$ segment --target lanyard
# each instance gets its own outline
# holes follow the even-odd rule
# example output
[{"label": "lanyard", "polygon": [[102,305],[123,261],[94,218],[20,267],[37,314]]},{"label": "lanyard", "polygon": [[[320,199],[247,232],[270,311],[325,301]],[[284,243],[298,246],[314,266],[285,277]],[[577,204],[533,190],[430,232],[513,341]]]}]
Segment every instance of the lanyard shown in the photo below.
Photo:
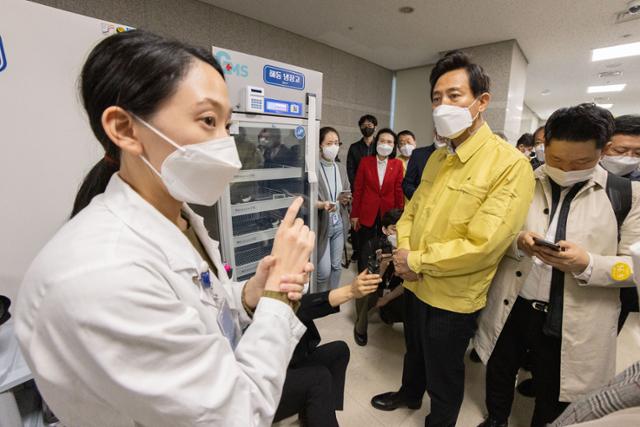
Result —
[{"label": "lanyard", "polygon": [[334,191],[333,195],[332,192],[328,179],[326,172],[325,167],[322,163],[321,165],[322,169],[325,180],[326,183],[328,188],[330,197],[332,202],[337,202],[337,165],[334,164],[333,169],[334,167]]}]

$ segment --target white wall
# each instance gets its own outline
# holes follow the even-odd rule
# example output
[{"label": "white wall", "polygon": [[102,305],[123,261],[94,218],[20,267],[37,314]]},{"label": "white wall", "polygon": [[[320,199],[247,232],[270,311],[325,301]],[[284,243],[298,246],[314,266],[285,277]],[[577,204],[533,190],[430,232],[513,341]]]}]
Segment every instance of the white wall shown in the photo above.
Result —
[{"label": "white wall", "polygon": [[396,72],[396,90],[394,130],[399,131],[406,129],[410,130],[415,133],[417,140],[419,146],[431,145],[433,138],[433,126],[430,92],[429,75],[434,65],[428,65],[422,67],[407,69]]},{"label": "white wall", "polygon": [[540,119],[533,110],[532,110],[525,104],[523,104],[523,108],[521,124],[520,129],[520,135],[527,133],[532,133],[539,127],[541,123]]}]

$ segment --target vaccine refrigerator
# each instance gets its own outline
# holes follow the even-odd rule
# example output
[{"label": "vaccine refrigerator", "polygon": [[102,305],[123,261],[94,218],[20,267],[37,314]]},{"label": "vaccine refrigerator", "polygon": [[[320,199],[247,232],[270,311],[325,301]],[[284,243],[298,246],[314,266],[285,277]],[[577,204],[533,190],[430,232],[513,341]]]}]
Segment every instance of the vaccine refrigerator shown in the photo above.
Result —
[{"label": "vaccine refrigerator", "polygon": [[287,209],[297,196],[304,196],[305,203],[300,215],[314,231],[317,227],[317,212],[315,208],[317,197],[317,182],[316,168],[319,124],[321,117],[322,73],[279,62],[213,46],[213,53],[224,70],[233,111],[231,131],[236,140],[242,167],[215,208],[196,208],[210,224],[212,216],[217,219],[216,228],[224,259],[230,264],[235,280],[246,280],[255,273],[258,262],[270,253],[277,228]]}]

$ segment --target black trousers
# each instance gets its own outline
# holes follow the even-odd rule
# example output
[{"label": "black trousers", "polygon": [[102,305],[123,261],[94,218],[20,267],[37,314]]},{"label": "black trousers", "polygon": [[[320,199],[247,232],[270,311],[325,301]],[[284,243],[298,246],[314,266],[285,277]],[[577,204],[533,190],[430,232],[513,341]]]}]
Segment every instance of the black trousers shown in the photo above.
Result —
[{"label": "black trousers", "polygon": [[431,401],[431,411],[425,420],[425,426],[434,427],[451,427],[455,426],[464,395],[464,381],[465,375],[464,356],[469,343],[477,328],[477,313],[457,313],[433,307],[421,301],[411,291],[406,290],[404,294],[406,298],[405,303],[407,308],[405,328],[405,336],[407,347],[403,368],[403,380],[401,392],[410,398],[421,398],[426,389]]},{"label": "black trousers", "polygon": [[[360,252],[357,264],[358,266],[358,274],[367,269],[367,263],[370,256],[375,256],[375,245],[371,243],[378,241],[382,233],[380,219],[378,214],[376,221],[371,227],[361,226],[358,232],[360,243],[359,248]],[[370,309],[374,307],[377,301],[377,295],[374,293],[365,296],[356,300],[356,316],[355,329],[360,334],[366,334],[368,327],[368,314]]]},{"label": "black trousers", "polygon": [[344,341],[335,341],[317,347],[314,352],[310,354],[307,360],[287,370],[282,396],[274,418],[274,423],[298,413],[306,420],[306,425],[310,427],[329,427],[338,426],[335,410],[343,410],[344,398],[345,376],[350,356],[349,348]]},{"label": "black trousers", "polygon": [[630,312],[638,312],[639,310],[638,292],[636,287],[631,287],[629,288],[621,288],[620,290],[621,310],[618,323],[618,334],[621,331],[628,316]]},{"label": "black trousers", "polygon": [[542,331],[546,316],[544,312],[535,310],[529,301],[518,297],[506,322],[487,365],[486,378],[486,404],[490,416],[498,421],[505,422],[510,415],[514,394],[515,379],[527,349],[531,351],[532,371],[534,379],[535,407],[531,423],[532,427],[541,427],[555,420],[569,404],[559,401],[560,385],[560,360],[561,338],[546,336]]}]

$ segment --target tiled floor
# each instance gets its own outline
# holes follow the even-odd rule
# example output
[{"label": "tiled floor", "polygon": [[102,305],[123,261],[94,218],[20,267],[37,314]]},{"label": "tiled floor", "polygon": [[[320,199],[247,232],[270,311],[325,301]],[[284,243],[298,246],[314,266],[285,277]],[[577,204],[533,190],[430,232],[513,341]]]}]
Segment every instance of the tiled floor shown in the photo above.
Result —
[{"label": "tiled floor", "polygon": [[[354,312],[352,303],[347,303],[340,313],[316,321],[324,342],[343,339],[351,348],[351,359],[348,367],[345,394],[345,410],[337,413],[341,427],[378,427],[382,426],[419,427],[424,426],[424,418],[429,408],[429,398],[425,395],[422,409],[414,411],[403,409],[390,412],[385,412],[374,409],[369,403],[372,396],[381,392],[397,390],[400,384],[404,344],[401,325],[388,326],[380,321],[377,315],[373,313],[369,328],[369,344],[362,348],[355,344],[352,336]],[[474,364],[467,358],[465,397],[458,421],[458,427],[475,427],[483,420],[484,410],[484,368],[482,364]],[[637,313],[633,313],[628,320],[619,338],[617,367],[620,371],[640,358],[640,318]],[[533,407],[533,401],[516,393],[510,424],[513,427],[528,427]],[[355,275],[351,270],[344,270],[341,283],[348,283]],[[299,425],[295,417],[277,424],[282,427],[290,427]]]}]

